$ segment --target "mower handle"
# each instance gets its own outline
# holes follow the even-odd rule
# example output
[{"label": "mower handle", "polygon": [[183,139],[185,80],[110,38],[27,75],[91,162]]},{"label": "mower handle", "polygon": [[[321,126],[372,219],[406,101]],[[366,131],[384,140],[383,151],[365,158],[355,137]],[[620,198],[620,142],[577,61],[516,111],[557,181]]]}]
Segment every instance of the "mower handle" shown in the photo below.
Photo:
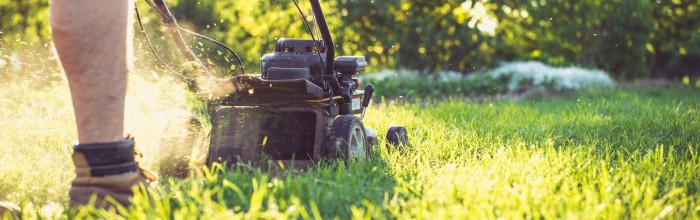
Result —
[{"label": "mower handle", "polygon": [[[319,0],[310,0],[310,2],[315,18],[318,22],[318,26],[323,40],[326,45],[326,56],[325,75],[330,75],[333,77],[330,77],[331,85],[335,94],[339,94],[347,96],[350,96],[350,94],[343,94],[341,87],[334,69],[334,55],[335,57],[334,45],[330,31],[327,23],[321,6]],[[344,100],[346,103],[351,100]],[[343,98],[347,99],[347,97]]]},{"label": "mower handle", "polygon": [[181,33],[178,28],[177,22],[176,20],[163,0],[153,0],[153,2],[160,14],[163,22],[167,28],[174,39],[175,43],[179,50],[185,57],[188,61],[195,61],[207,74],[209,71],[200,59],[190,50],[185,41]]},{"label": "mower handle", "polygon": [[363,100],[362,105],[365,109],[366,108],[368,107],[372,96],[374,91],[374,87],[372,84],[368,84],[365,86]]},{"label": "mower handle", "polygon": [[364,119],[367,107],[369,106],[369,103],[373,94],[374,90],[374,86],[371,84],[367,84],[365,87],[362,104],[363,108],[362,107],[362,112],[360,118],[361,120]]}]

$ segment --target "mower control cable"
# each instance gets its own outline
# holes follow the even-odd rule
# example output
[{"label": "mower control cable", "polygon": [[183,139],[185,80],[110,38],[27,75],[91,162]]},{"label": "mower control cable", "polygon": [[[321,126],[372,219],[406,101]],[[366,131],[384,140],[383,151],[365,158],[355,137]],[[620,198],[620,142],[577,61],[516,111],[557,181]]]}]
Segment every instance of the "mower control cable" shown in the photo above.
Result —
[{"label": "mower control cable", "polygon": [[245,74],[245,68],[243,64],[242,63],[241,59],[237,53],[232,49],[228,46],[216,40],[198,33],[188,30],[179,26],[178,27],[178,28],[188,34],[193,35],[202,39],[209,41],[218,45],[224,48],[232,54],[233,54],[241,69],[241,74]]},{"label": "mower control cable", "polygon": [[317,41],[309,24],[307,21],[306,17],[302,11],[297,1],[298,0],[293,0],[293,2],[298,10],[299,14],[300,14],[305,25],[310,34],[315,47],[317,52],[319,52],[317,54],[319,58],[319,62],[320,62],[323,69],[326,69],[324,64],[323,59],[321,55],[321,51]]},{"label": "mower control cable", "polygon": [[135,7],[135,11],[137,19],[138,22],[141,30],[141,32],[145,39],[148,45],[156,58],[163,66],[165,68],[171,72],[175,75],[181,78],[186,81],[193,81],[193,79],[186,76],[177,71],[167,64],[157,52],[146,32],[141,19],[140,14],[137,7]]},{"label": "mower control cable", "polygon": [[331,100],[341,100],[344,98],[341,96],[333,96],[335,97],[322,99],[316,100],[305,100],[306,102],[311,103],[320,103],[329,102]]},{"label": "mower control cable", "polygon": [[[330,78],[332,90],[332,93],[338,94],[342,94],[344,96],[349,96],[349,94],[343,94],[341,87],[334,69],[334,61],[335,51],[333,41],[321,6],[319,0],[310,0],[310,2],[313,12],[321,33],[322,38],[326,47],[326,69],[324,79]],[[348,102],[351,100],[343,100]],[[308,34],[313,35],[313,32]]]},{"label": "mower control cable", "polygon": [[187,45],[181,33],[177,27],[178,26],[176,18],[172,14],[167,6],[163,0],[153,0],[153,2],[150,0],[145,0],[150,6],[160,13],[163,23],[170,33],[176,45],[183,56],[189,61],[196,62],[199,66],[207,75],[211,75],[209,70],[204,64],[194,53]]},{"label": "mower control cable", "polygon": [[[216,40],[198,33],[183,28],[178,25],[174,17],[168,10],[164,3],[160,0],[162,6],[158,7],[155,3],[150,0],[145,0],[145,2],[159,13],[164,23],[175,26],[177,30],[181,30],[186,33],[211,42],[216,44],[222,47],[228,51],[233,55],[241,69],[241,74],[245,74],[245,68],[239,55],[232,49],[226,45]],[[140,28],[151,50],[162,65],[167,69],[185,80],[192,80],[192,79],[181,74],[173,68],[168,65],[158,54],[148,36],[143,25],[138,9],[135,5],[136,13]],[[181,52],[183,52],[188,59],[195,61],[207,72],[208,71],[202,62],[187,47],[182,40],[177,42],[179,47],[185,47],[185,49],[181,48]],[[162,10],[166,10],[168,12],[163,12]]]}]

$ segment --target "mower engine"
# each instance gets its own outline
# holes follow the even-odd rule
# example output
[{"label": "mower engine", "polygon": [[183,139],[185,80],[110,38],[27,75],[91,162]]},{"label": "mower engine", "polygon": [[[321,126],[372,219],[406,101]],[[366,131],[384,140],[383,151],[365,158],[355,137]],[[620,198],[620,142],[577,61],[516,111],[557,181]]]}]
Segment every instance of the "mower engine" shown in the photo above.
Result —
[{"label": "mower engine", "polygon": [[[305,79],[324,89],[328,89],[328,83],[324,80],[324,76],[325,48],[323,41],[317,41],[318,49],[312,40],[298,39],[280,39],[275,46],[275,53],[264,55],[261,59],[261,67],[262,79],[271,80]],[[367,64],[363,56],[340,56],[334,60],[335,71],[338,71],[337,80],[340,85],[342,91],[341,96],[345,94],[344,100],[350,100],[350,103],[341,103],[339,114],[360,114],[362,109],[361,104],[362,93],[356,93],[360,85],[356,76],[366,68]]]}]

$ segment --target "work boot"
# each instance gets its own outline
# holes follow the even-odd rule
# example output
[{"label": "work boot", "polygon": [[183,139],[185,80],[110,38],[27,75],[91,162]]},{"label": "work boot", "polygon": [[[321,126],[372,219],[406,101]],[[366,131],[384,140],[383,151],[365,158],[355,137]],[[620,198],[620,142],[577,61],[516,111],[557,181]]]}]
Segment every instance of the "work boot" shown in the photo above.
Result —
[{"label": "work boot", "polygon": [[72,157],[76,168],[76,178],[72,181],[72,185],[69,193],[71,206],[76,207],[82,205],[88,205],[93,196],[95,196],[95,206],[100,207],[107,208],[113,205],[108,202],[107,198],[110,197],[120,204],[126,206],[130,205],[130,199],[134,194],[134,187],[143,184],[148,187],[149,185],[157,180],[156,176],[148,170],[141,167],[135,159],[135,155],[142,156],[134,150],[134,139],[128,136],[126,140],[112,143],[92,144],[81,144],[75,145]]},{"label": "work boot", "polygon": [[19,218],[20,210],[19,206],[16,205],[12,203],[0,201],[0,219],[5,219],[5,215],[7,214],[10,220],[11,219],[15,219]]}]

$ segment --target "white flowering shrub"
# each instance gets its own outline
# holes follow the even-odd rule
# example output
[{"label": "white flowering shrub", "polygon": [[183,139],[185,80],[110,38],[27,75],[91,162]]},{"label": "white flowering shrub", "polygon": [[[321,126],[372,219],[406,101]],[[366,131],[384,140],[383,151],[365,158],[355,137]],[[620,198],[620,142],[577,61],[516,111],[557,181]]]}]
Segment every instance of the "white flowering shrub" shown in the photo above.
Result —
[{"label": "white flowering shrub", "polygon": [[399,69],[397,70],[384,70],[375,73],[361,74],[357,77],[363,80],[377,81],[390,80],[420,80],[421,76],[418,72],[414,70]]},{"label": "white flowering shrub", "polygon": [[442,82],[447,82],[461,80],[465,79],[465,74],[460,72],[452,71],[441,71],[436,74],[432,75],[421,75],[418,71],[414,70],[401,69],[397,70],[383,70],[379,72],[375,73],[365,74],[359,75],[360,79],[373,81],[386,80],[398,80],[402,81],[421,80],[436,80]]},{"label": "white flowering shrub", "polygon": [[375,85],[377,97],[418,97],[422,98],[429,97],[460,96],[485,95],[494,95],[508,92],[506,87],[507,79],[495,78],[486,74],[475,74],[467,75],[457,72],[449,72],[445,71],[434,74],[426,75],[421,75],[418,71],[401,69],[399,70],[385,70],[377,73],[361,74],[359,77],[363,83],[371,83]]},{"label": "white flowering shrub", "polygon": [[536,87],[542,87],[559,91],[564,90],[579,90],[591,87],[611,87],[615,85],[615,81],[604,71],[593,69],[586,69],[578,67],[552,67],[536,61],[526,61],[522,62],[515,62],[505,63],[489,72],[489,74],[495,78],[505,77],[511,79],[508,83],[508,89],[513,90],[524,84],[529,84]]},{"label": "white flowering shrub", "polygon": [[458,72],[444,71],[427,75],[421,75],[418,71],[401,69],[397,70],[384,70],[376,73],[362,74],[359,77],[361,81],[374,84],[379,96],[394,97],[406,96],[413,97],[436,97],[460,95],[462,96],[503,94],[516,91],[523,86],[537,88],[541,91],[550,91],[579,90],[591,87],[612,87],[616,83],[605,72],[598,70],[585,69],[577,67],[568,67],[564,68],[552,67],[535,61],[506,63],[485,73],[465,74]]}]

